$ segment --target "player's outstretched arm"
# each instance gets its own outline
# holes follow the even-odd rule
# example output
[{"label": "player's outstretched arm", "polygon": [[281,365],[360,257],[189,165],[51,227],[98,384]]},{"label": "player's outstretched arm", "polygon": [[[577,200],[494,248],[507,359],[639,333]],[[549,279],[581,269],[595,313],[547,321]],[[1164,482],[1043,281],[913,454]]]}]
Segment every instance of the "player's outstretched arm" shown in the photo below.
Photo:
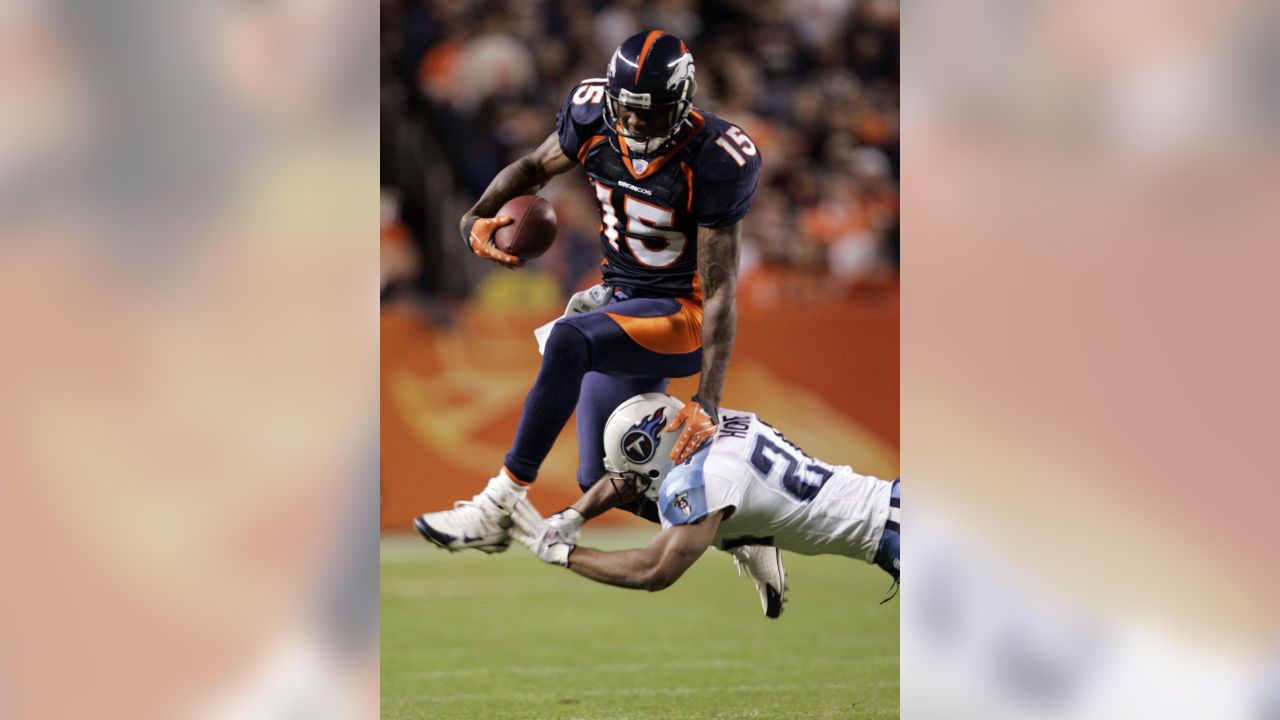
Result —
[{"label": "player's outstretched arm", "polygon": [[723,515],[722,510],[694,524],[672,526],[657,533],[648,547],[642,549],[608,552],[582,547],[575,548],[568,556],[568,568],[582,576],[598,582],[625,588],[652,591],[662,590],[674,584],[705,551],[713,540]]},{"label": "player's outstretched arm", "polygon": [[513,222],[511,217],[493,217],[508,201],[518,196],[535,192],[546,184],[553,176],[564,173],[576,166],[575,162],[561,151],[557,134],[552,133],[538,148],[507,166],[496,175],[474,206],[460,219],[460,230],[464,240],[476,255],[510,267],[519,267],[524,264],[518,257],[498,250],[493,244],[492,235],[498,228]]},{"label": "player's outstretched arm", "polygon": [[516,524],[517,536],[541,559],[556,564],[566,565],[568,554],[577,543],[582,526],[588,521],[621,504],[635,499],[643,495],[643,488],[633,479],[620,473],[608,472],[574,504],[544,519],[540,516],[527,499],[520,501],[512,518]]},{"label": "player's outstretched arm", "polygon": [[718,228],[698,228],[698,273],[704,295],[702,328],[702,366],[697,395],[666,429],[684,428],[672,452],[672,458],[677,463],[682,462],[715,433],[719,407],[736,332],[736,290],[738,275],[740,223]]},{"label": "player's outstretched arm", "polygon": [[718,412],[736,332],[736,294],[738,275],[741,229],[740,222],[721,228],[699,228],[698,249],[698,271],[704,294],[704,316],[702,326],[702,345],[703,359],[698,391],[698,397],[703,407],[714,417]]}]

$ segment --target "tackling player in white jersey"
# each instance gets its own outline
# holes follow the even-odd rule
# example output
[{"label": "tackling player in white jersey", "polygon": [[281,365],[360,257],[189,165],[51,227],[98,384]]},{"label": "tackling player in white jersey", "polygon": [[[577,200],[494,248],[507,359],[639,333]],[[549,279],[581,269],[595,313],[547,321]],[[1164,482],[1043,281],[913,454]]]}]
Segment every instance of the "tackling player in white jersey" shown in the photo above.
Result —
[{"label": "tackling player in white jersey", "polygon": [[[648,393],[628,399],[609,417],[604,438],[609,482],[598,483],[570,508],[544,521],[528,506],[515,513],[515,536],[542,560],[564,566],[591,580],[622,587],[655,591],[671,586],[712,544],[725,550],[751,543],[809,555],[836,554],[879,565],[898,582],[900,557],[900,482],[882,480],[812,458],[753,413],[722,408],[717,435],[683,463],[673,468],[669,455],[679,433],[664,430],[669,419],[684,403],[661,393]],[[581,523],[642,494],[657,499],[663,528],[646,548],[612,553],[576,546]],[[785,588],[785,574],[781,588],[762,588],[762,601],[769,618],[780,614]]]}]

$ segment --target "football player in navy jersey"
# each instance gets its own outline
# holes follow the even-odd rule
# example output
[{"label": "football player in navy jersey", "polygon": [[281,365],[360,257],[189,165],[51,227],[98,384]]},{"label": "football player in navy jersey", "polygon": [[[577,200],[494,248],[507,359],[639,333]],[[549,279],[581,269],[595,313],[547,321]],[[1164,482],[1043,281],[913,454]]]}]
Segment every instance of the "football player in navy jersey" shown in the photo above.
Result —
[{"label": "football player in navy jersey", "polygon": [[[428,541],[450,550],[470,548],[499,553],[510,544],[511,515],[576,406],[578,415],[579,483],[585,492],[605,475],[601,448],[605,422],[615,406],[636,394],[665,391],[669,378],[700,374],[698,392],[666,426],[681,431],[671,457],[680,462],[716,433],[716,420],[736,327],[735,295],[742,219],[748,213],[762,160],[754,143],[739,127],[694,106],[695,68],[692,54],[681,40],[656,29],[627,38],[610,57],[605,77],[584,80],[572,89],[556,119],[556,129],[538,148],[501,170],[461,222],[462,239],[476,255],[514,269],[524,262],[494,246],[493,233],[513,219],[493,216],[509,199],[538,190],[552,177],[581,165],[601,209],[602,284],[576,297],[583,301],[554,324],[545,340],[541,370],[526,400],[515,438],[502,467],[480,494],[450,510],[423,514],[414,525]],[[762,595],[770,584],[775,593],[785,591],[785,578],[776,549],[746,545],[734,555],[749,571]],[[656,522],[658,514],[652,502],[645,499],[627,508]],[[583,517],[569,509],[555,521],[580,526]]]}]

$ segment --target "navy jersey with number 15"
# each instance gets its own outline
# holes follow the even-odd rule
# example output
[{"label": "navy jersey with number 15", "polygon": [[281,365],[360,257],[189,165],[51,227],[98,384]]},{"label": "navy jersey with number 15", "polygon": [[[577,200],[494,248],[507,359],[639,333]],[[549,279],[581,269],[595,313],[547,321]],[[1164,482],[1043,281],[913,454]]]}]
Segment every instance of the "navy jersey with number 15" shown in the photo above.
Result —
[{"label": "navy jersey with number 15", "polygon": [[755,144],[741,129],[710,113],[694,109],[689,115],[675,145],[663,154],[645,160],[630,157],[625,144],[612,135],[604,120],[605,78],[584,80],[575,87],[557,118],[557,133],[562,151],[583,166],[602,212],[600,235],[605,258],[603,270],[604,282],[662,296],[702,299],[697,277],[697,233],[699,227],[717,228],[734,224],[746,215],[757,184],[761,159]]}]

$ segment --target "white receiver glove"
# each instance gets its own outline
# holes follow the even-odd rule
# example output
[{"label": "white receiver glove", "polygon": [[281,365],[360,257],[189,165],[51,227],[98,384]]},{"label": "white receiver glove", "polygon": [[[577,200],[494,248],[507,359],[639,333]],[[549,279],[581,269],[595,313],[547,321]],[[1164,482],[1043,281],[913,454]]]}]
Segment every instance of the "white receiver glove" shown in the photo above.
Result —
[{"label": "white receiver glove", "polygon": [[514,525],[511,529],[511,534],[541,560],[548,563],[568,567],[570,554],[575,549],[578,530],[585,521],[581,514],[571,509],[558,513],[550,521],[542,519],[527,499],[523,499],[518,503],[513,515]]},{"label": "white receiver glove", "polygon": [[549,527],[558,531],[564,539],[571,543],[576,544],[579,538],[581,528],[587,519],[576,509],[570,507],[552,515],[544,521]]}]

